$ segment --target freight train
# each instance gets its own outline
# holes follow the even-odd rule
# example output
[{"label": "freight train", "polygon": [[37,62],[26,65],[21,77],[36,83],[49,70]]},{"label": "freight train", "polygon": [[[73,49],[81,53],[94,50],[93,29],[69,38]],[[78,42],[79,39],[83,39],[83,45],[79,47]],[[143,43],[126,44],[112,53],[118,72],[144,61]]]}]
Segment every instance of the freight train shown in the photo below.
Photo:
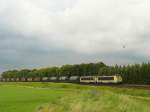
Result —
[{"label": "freight train", "polygon": [[32,77],[24,78],[26,77],[14,78],[5,78],[1,77],[0,80],[2,82],[63,82],[78,83],[84,83],[89,84],[87,83],[100,84],[110,84],[108,83],[115,84],[122,83],[123,80],[122,79],[121,75],[120,75],[116,74],[118,75],[113,75],[109,76],[105,75],[101,76],[69,76],[71,77],[66,76],[62,76],[56,77],[57,76],[45,77]]}]

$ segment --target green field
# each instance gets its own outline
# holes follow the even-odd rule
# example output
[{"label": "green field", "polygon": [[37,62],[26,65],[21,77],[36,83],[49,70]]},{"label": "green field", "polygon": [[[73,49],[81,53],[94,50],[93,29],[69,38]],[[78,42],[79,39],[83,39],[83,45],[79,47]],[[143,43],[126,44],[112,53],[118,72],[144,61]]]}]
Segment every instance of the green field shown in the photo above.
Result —
[{"label": "green field", "polygon": [[119,88],[105,87],[100,87],[77,85],[73,84],[53,83],[0,83],[0,112],[150,112],[150,90],[136,89]]}]

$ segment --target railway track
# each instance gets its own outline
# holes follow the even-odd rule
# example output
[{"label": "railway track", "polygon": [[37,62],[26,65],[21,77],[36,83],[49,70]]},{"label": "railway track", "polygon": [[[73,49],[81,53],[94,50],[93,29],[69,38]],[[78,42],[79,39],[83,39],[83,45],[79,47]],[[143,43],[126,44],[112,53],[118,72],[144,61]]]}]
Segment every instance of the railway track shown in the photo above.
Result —
[{"label": "railway track", "polygon": [[[74,82],[59,81],[61,82],[54,81],[51,81],[49,82],[62,83],[71,83],[75,84],[84,85],[97,86],[104,86],[111,87],[124,88],[129,88],[133,89],[131,88],[141,89],[145,89],[150,90],[150,84],[144,85],[140,84],[142,85],[138,84],[102,84],[88,83]],[[40,81],[33,81],[36,82],[42,82]],[[45,81],[48,82],[50,81]],[[32,80],[31,82],[33,82]]]}]

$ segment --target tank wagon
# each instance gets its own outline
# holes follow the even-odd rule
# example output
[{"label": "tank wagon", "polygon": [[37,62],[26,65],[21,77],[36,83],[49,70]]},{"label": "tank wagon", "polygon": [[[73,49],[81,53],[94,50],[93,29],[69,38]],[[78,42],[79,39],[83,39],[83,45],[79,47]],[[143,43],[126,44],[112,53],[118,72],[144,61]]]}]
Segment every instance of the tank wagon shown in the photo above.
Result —
[{"label": "tank wagon", "polygon": [[56,77],[57,76],[47,77],[32,77],[24,78],[26,77],[18,78],[5,78],[1,77],[0,80],[2,82],[61,82],[76,83],[82,83],[89,84],[87,83],[100,84],[117,84],[122,83],[123,80],[122,79],[121,75],[117,74],[118,75],[113,75],[109,76],[105,75],[101,76],[69,76],[71,77],[66,76],[62,76]]}]

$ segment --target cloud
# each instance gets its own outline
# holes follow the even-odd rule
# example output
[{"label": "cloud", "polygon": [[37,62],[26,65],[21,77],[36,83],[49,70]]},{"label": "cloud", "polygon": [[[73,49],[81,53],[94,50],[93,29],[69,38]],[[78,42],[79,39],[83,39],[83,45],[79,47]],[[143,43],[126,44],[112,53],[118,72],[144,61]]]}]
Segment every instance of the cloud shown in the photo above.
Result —
[{"label": "cloud", "polygon": [[[78,52],[90,53],[97,52],[107,52],[114,49],[115,51],[122,50],[122,45],[128,44],[129,49],[134,49],[133,43],[134,44],[141,38],[146,38],[142,34],[148,33],[149,25],[150,25],[149,20],[150,16],[149,15],[150,10],[149,7],[150,2],[147,0],[143,1],[139,0],[129,0],[125,1],[119,0],[112,1],[108,0],[103,1],[93,0],[81,0],[76,3],[70,7],[66,5],[69,1],[65,0],[63,2],[55,1],[57,2],[52,1],[54,0],[41,2],[43,1],[38,0],[38,2],[34,0],[13,0],[5,2],[6,6],[2,11],[4,14],[2,17],[5,22],[11,29],[24,34],[25,35],[35,35],[35,37],[43,38],[51,44],[58,43],[58,46],[66,48],[69,48]],[[47,3],[49,3],[50,8],[44,8],[41,4],[42,2],[44,6]],[[139,46],[143,46],[142,42]],[[50,4],[56,4],[53,6]],[[61,5],[58,3],[62,3]]]},{"label": "cloud", "polygon": [[[147,56],[150,56],[149,48],[150,46],[150,35],[149,31],[150,27],[150,6],[149,8],[150,2],[149,0],[109,0],[102,1],[104,0],[51,0],[0,0],[0,37],[1,41],[0,43],[1,53],[11,51],[15,52],[14,57],[21,56],[19,55],[23,53],[29,55],[38,53],[42,52],[44,54],[38,58],[42,58],[45,55],[52,55],[51,51],[52,52],[57,55],[59,55],[63,52],[64,54],[69,52],[78,55],[89,58],[91,56],[95,57],[99,56],[106,60],[112,61],[114,59],[117,61],[116,57],[119,53],[120,58],[130,62],[133,59],[128,56],[135,57],[139,57],[138,59],[143,61],[145,57],[148,60]],[[112,59],[109,60],[109,56],[107,55],[112,55]],[[23,55],[21,59],[25,58]],[[13,47],[9,46],[12,45]]]}]

